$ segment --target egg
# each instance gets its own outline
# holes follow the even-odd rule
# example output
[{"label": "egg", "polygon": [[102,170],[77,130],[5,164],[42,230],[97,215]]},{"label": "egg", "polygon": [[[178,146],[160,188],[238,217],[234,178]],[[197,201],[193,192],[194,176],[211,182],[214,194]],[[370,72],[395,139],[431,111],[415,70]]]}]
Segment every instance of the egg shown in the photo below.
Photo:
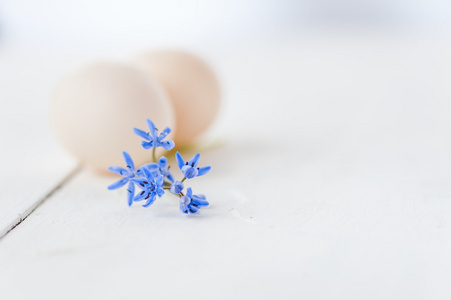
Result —
[{"label": "egg", "polygon": [[[175,122],[174,111],[166,93],[160,84],[139,69],[131,65],[115,62],[93,62],[63,77],[56,87],[51,100],[51,116],[53,131],[64,147],[84,164],[97,170],[106,171],[107,167],[112,165],[125,166],[121,151],[129,152],[136,165],[151,161],[151,151],[143,149],[141,145],[142,139],[134,134],[133,129],[135,127],[148,131],[145,119],[150,118],[160,130],[169,125],[174,130]],[[167,138],[171,139],[173,132]]]},{"label": "egg", "polygon": [[214,120],[218,113],[221,100],[220,86],[215,74],[205,61],[196,56],[183,51],[171,50],[159,50],[139,55],[133,59],[136,65],[140,67],[151,76],[161,83],[167,92],[174,108],[177,122],[176,127],[176,131],[174,139],[177,146],[185,145],[194,141],[199,135],[205,131]]}]

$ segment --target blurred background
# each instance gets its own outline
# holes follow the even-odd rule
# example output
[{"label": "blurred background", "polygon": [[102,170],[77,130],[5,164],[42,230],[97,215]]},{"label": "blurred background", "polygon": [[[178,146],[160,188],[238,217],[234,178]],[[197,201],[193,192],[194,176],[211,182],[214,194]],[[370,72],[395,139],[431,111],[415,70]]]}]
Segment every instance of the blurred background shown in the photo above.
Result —
[{"label": "blurred background", "polygon": [[[373,144],[386,145],[393,156],[396,148],[403,153],[408,141],[425,144],[425,139],[435,136],[437,141],[448,140],[449,128],[450,71],[451,3],[447,1],[360,1],[356,0],[280,1],[128,1],[84,0],[70,1],[1,1],[0,6],[0,117],[2,142],[15,154],[30,157],[51,148],[58,149],[50,133],[48,118],[48,102],[57,80],[69,70],[91,60],[109,58],[123,60],[139,52],[160,47],[174,47],[193,51],[208,61],[217,73],[223,88],[223,104],[221,114],[214,131],[216,136],[246,139],[250,135],[254,141],[263,141],[268,136],[291,139],[290,148],[316,152],[317,147],[347,143],[346,153],[360,149],[360,153],[373,149]],[[438,162],[431,164],[427,157],[447,157],[449,144],[439,144],[411,157],[415,160],[425,160],[423,167],[430,171],[421,174],[436,174],[442,164]],[[35,139],[34,146],[43,150],[39,152],[29,150],[30,139]],[[14,168],[12,160],[4,159],[4,165]],[[398,170],[405,169],[397,159]],[[393,141],[403,142],[395,147]],[[367,153],[365,157],[375,158]]]},{"label": "blurred background", "polygon": [[200,43],[208,45],[218,44],[222,46],[237,42],[245,43],[270,38],[288,38],[300,33],[314,30],[353,31],[367,32],[374,31],[393,34],[424,35],[434,35],[449,34],[451,22],[449,16],[451,6],[448,1],[432,0],[407,1],[403,0],[385,1],[363,1],[351,0],[331,1],[327,0],[309,1],[205,1],[105,1],[53,1],[49,0],[35,1],[6,1],[1,3],[2,44],[33,47],[40,49],[49,49],[51,44],[62,49],[83,49],[85,44],[92,48],[112,46],[121,47],[155,43],[196,45]]},{"label": "blurred background", "polygon": [[[313,164],[321,151],[321,162],[331,160],[331,165],[353,162],[356,167],[350,171],[357,177],[367,174],[369,182],[403,178],[406,172],[442,182],[443,175],[451,176],[444,161],[448,161],[450,125],[449,118],[451,91],[449,84],[451,77],[451,3],[447,1],[360,1],[356,0],[280,1],[111,1],[103,0],[33,1],[0,1],[0,137],[6,148],[2,158],[5,168],[20,170],[26,168],[33,174],[38,174],[52,161],[56,166],[75,163],[54,140],[49,124],[49,99],[57,82],[64,73],[91,60],[106,59],[126,60],[131,56],[149,49],[174,47],[191,51],[205,59],[217,73],[224,94],[220,116],[211,132],[217,138],[229,141],[229,148],[247,140],[247,146],[227,150],[232,155],[259,150],[264,157],[280,152],[280,146],[267,147],[268,135],[273,140],[272,145],[285,144],[285,160],[295,159],[283,167],[280,162],[273,162],[282,176],[295,177],[295,171],[307,161]],[[301,149],[305,161],[301,162],[294,154]],[[8,159],[9,152],[13,154],[26,159]],[[11,176],[4,180],[5,185],[14,181]],[[335,149],[329,153],[323,149]],[[261,149],[272,149],[265,153]]]},{"label": "blurred background", "polygon": [[[57,1],[48,0],[34,1],[7,1],[0,2],[0,49],[3,58],[7,52],[10,57],[2,59],[2,89],[18,81],[8,82],[8,78],[13,78],[12,70],[7,72],[8,64],[17,64],[16,59],[22,61],[28,70],[20,75],[24,79],[37,68],[56,68],[54,72],[76,66],[87,59],[110,57],[120,58],[147,49],[157,47],[180,47],[193,50],[207,56],[224,57],[224,53],[253,53],[255,57],[267,49],[276,57],[293,45],[302,44],[301,49],[322,37],[320,49],[314,45],[310,49],[317,52],[329,47],[334,49],[345,43],[344,36],[358,41],[364,39],[360,47],[351,46],[346,50],[349,57],[374,50],[374,46],[383,48],[388,39],[392,44],[395,39],[420,41],[420,46],[431,46],[430,51],[441,51],[437,41],[448,41],[451,34],[451,4],[447,1],[434,0],[430,1],[421,0],[415,1],[396,0],[366,1],[351,0],[331,1],[327,0],[309,1],[203,1],[109,1],[105,0]],[[375,42],[365,48],[361,46],[369,42]],[[217,68],[220,60],[215,57]],[[49,79],[53,72],[48,72]]]},{"label": "blurred background", "polygon": [[[2,0],[0,4],[0,158],[2,168],[0,218],[2,228],[9,228],[67,175],[77,163],[57,145],[49,127],[49,99],[57,80],[69,70],[91,60],[109,58],[123,60],[144,50],[162,47],[176,47],[194,52],[209,62],[218,75],[223,91],[223,104],[220,116],[210,134],[223,142],[221,147],[202,153],[202,164],[214,166],[210,177],[199,184],[213,203],[205,219],[191,220],[199,233],[188,248],[195,254],[199,245],[210,250],[199,269],[196,261],[172,253],[189,235],[180,230],[180,222],[162,209],[149,210],[136,217],[139,210],[125,211],[125,200],[117,204],[105,188],[111,181],[81,171],[64,192],[49,200],[35,219],[31,218],[18,227],[7,245],[11,252],[28,257],[20,268],[13,259],[5,276],[16,278],[15,285],[20,291],[24,275],[45,293],[45,287],[35,280],[47,266],[47,256],[37,257],[36,253],[63,253],[53,266],[75,269],[61,287],[80,277],[95,284],[101,279],[84,270],[77,249],[86,249],[85,270],[94,265],[116,276],[105,284],[99,295],[114,285],[117,289],[139,286],[147,287],[151,279],[170,278],[163,285],[169,286],[180,265],[197,272],[209,284],[202,284],[203,291],[233,293],[235,288],[249,296],[251,286],[276,299],[281,291],[298,296],[300,290],[315,298],[363,299],[373,296],[377,299],[449,299],[448,280],[451,274],[449,217],[451,213],[451,123],[451,1],[441,0],[277,0],[122,1],[102,0]],[[110,261],[130,258],[128,245],[141,245],[134,252],[155,257],[172,256],[169,267],[165,260],[145,260],[149,269],[142,269],[143,260],[136,261],[136,270],[143,273],[141,286],[134,281],[140,276],[119,276]],[[150,241],[174,238],[173,242],[154,248],[154,244],[144,245],[143,236]],[[114,220],[119,214],[124,230],[117,235]],[[236,280],[232,288],[217,288],[221,283]],[[112,249],[116,259],[104,258],[103,252]],[[65,240],[74,250],[64,256]],[[22,247],[21,237],[37,246]],[[162,277],[147,270],[166,272],[167,277]],[[139,226],[144,235],[131,234]],[[153,228],[169,228],[160,235]],[[218,268],[206,268],[210,259]],[[33,184],[32,188],[24,189],[23,182]],[[52,290],[59,285],[48,279]],[[103,224],[97,232],[95,219]],[[42,267],[24,271],[30,265]],[[72,230],[77,240],[65,232]],[[88,221],[86,211],[94,215]]]},{"label": "blurred background", "polygon": [[[386,1],[330,0],[306,1],[203,1],[109,1],[105,0],[57,1],[48,0],[34,1],[7,1],[0,2],[0,80],[2,113],[11,114],[33,112],[31,117],[44,116],[47,110],[45,106],[55,83],[62,74],[88,60],[100,58],[112,58],[121,59],[145,50],[161,47],[176,47],[191,50],[201,55],[211,63],[220,76],[229,105],[224,105],[223,115],[234,108],[234,89],[228,89],[229,79],[238,76],[239,70],[227,67],[230,63],[242,59],[241,67],[251,69],[252,62],[263,69],[270,67],[273,73],[265,74],[279,85],[285,85],[280,80],[289,76],[274,73],[277,63],[282,71],[287,60],[285,73],[294,72],[291,77],[304,75],[296,73],[297,62],[306,73],[330,72],[337,63],[355,63],[365,55],[368,61],[386,62],[390,59],[396,60],[408,57],[425,67],[434,65],[430,60],[448,58],[448,42],[451,35],[451,5],[449,1],[431,0],[406,1],[402,0]],[[34,91],[35,101],[24,101],[26,91]],[[316,59],[323,61],[322,66],[311,63]],[[445,70],[438,70],[442,79]],[[286,112],[282,107],[275,111]],[[322,81],[325,86],[333,83]],[[247,105],[240,99],[238,104]],[[271,101],[264,102],[271,107]],[[250,87],[244,83],[242,88]],[[308,64],[303,66],[304,59]]]}]

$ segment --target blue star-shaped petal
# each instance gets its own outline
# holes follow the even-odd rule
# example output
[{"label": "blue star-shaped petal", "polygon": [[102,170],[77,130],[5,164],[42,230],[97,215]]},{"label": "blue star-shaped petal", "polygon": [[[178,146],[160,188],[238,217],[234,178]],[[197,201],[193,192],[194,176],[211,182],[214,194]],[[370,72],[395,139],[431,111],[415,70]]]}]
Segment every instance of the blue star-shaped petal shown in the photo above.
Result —
[{"label": "blue star-shaped petal", "polygon": [[152,177],[156,177],[161,174],[160,173],[159,168],[159,164],[155,163],[149,163],[143,165],[136,170],[136,175],[140,176],[141,177],[145,177],[147,176],[145,172],[144,173],[144,169],[148,171],[152,176]]},{"label": "blue star-shaped petal", "polygon": [[158,175],[162,175],[167,178],[170,182],[174,182],[174,178],[170,171],[170,166],[167,165],[167,158],[163,156],[159,159],[159,163],[150,163],[143,165],[139,168],[137,169],[136,174],[136,175],[140,176],[145,177],[143,169],[147,169],[151,174],[154,178]]},{"label": "blue star-shaped petal", "polygon": [[136,183],[138,187],[143,190],[134,197],[133,201],[147,200],[143,207],[147,207],[154,203],[156,196],[161,197],[165,193],[163,188],[164,182],[164,175],[158,175],[155,177],[146,169],[144,167],[143,172],[146,178],[133,178],[132,181]]},{"label": "blue star-shaped petal", "polygon": [[146,132],[140,129],[136,128],[133,129],[135,134],[141,137],[147,141],[142,141],[142,148],[147,149],[161,147],[167,150],[174,148],[175,144],[172,140],[163,141],[166,136],[171,132],[171,128],[167,127],[162,131],[160,135],[158,135],[158,130],[150,119],[146,119],[149,128],[149,132]]},{"label": "blue star-shaped petal", "polygon": [[166,177],[170,182],[174,182],[174,178],[170,171],[169,172],[170,166],[168,166],[167,159],[166,157],[162,156],[159,160],[158,164],[159,168],[160,174]]},{"label": "blue star-shaped petal", "polygon": [[197,167],[200,158],[200,154],[198,153],[191,158],[192,159],[187,162],[185,162],[179,152],[178,153],[177,151],[176,156],[177,163],[185,178],[190,179],[197,176],[201,176],[204,175],[210,171],[211,167],[210,166],[204,167],[200,167],[202,168]]},{"label": "blue star-shaped petal", "polygon": [[109,166],[108,170],[124,177],[116,182],[107,187],[111,190],[117,189],[123,186],[129,181],[128,190],[127,188],[128,194],[128,198],[127,196],[129,207],[132,203],[135,190],[134,183],[130,180],[135,177],[134,169],[135,169],[134,163],[129,154],[124,151],[123,156],[127,166],[127,169],[117,166]]},{"label": "blue star-shaped petal", "polygon": [[201,194],[199,195],[194,195],[192,194],[192,190],[193,189],[189,188],[187,190],[187,194],[181,197],[180,200],[180,209],[183,213],[187,214],[192,213],[190,214],[195,213],[197,212],[199,208],[208,206],[209,204],[205,196]]}]

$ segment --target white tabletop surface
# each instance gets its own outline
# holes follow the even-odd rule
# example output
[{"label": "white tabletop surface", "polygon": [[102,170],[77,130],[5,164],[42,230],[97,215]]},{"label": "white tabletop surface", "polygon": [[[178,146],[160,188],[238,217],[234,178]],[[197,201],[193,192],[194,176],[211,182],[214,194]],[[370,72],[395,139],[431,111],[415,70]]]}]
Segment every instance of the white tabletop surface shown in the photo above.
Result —
[{"label": "white tabletop surface", "polygon": [[1,143],[0,250],[0,299],[377,299],[450,299],[451,257],[451,130],[449,117],[451,110],[451,56],[448,42],[430,39],[346,39],[310,39],[207,50],[202,52],[217,70],[224,88],[224,103],[221,116],[203,143],[210,144],[201,153],[202,164],[213,166],[211,173],[193,182],[192,186],[206,194],[211,205],[196,216],[182,215],[177,208],[177,199],[167,195],[150,207],[127,206],[124,190],[110,192],[106,188],[115,178],[98,175],[78,165],[53,139],[48,123],[48,98],[58,76],[86,56],[66,53],[3,50],[0,54],[0,133]]}]

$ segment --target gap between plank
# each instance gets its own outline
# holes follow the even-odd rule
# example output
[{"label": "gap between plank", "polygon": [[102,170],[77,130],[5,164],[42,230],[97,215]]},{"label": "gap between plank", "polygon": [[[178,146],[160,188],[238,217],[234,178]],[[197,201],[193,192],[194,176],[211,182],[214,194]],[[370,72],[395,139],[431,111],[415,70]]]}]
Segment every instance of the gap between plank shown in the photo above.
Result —
[{"label": "gap between plank", "polygon": [[67,174],[65,178],[60,182],[41,199],[35,203],[28,209],[20,215],[19,219],[15,221],[7,227],[5,228],[9,228],[2,231],[1,230],[0,237],[0,241],[9,233],[17,227],[40,206],[64,185],[72,179],[81,169],[81,165],[77,165],[72,171]]}]

